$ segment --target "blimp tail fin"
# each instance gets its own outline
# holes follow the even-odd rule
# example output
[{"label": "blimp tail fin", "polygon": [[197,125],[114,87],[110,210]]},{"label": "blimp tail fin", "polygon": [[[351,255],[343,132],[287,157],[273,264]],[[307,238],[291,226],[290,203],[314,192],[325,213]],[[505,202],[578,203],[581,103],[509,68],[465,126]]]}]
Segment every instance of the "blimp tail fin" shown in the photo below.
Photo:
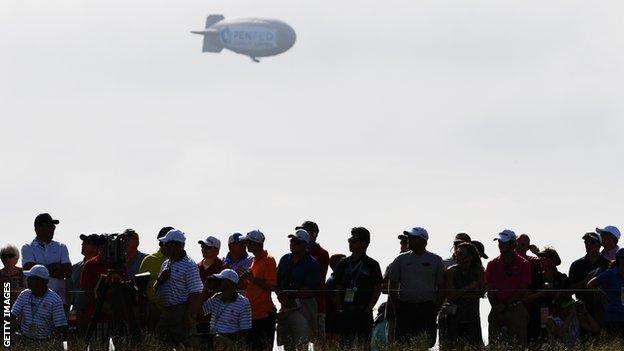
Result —
[{"label": "blimp tail fin", "polygon": [[226,18],[222,15],[209,15],[206,20],[206,24],[205,27],[206,29],[217,23],[221,21]]},{"label": "blimp tail fin", "polygon": [[205,32],[204,34],[204,38],[202,51],[205,52],[215,52],[217,53],[222,51],[224,47],[223,46],[220,39],[219,34],[218,32]]}]

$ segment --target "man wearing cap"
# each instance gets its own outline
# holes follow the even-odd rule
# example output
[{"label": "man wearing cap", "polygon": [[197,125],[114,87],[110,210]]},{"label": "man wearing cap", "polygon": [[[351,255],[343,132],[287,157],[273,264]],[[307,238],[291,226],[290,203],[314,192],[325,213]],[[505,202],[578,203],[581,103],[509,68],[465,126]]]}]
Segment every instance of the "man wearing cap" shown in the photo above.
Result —
[{"label": "man wearing cap", "polygon": [[503,230],[496,239],[501,255],[488,262],[485,273],[485,279],[488,290],[488,298],[492,306],[488,319],[489,325],[489,340],[512,340],[524,346],[527,342],[527,329],[529,318],[528,312],[523,304],[522,300],[526,294],[526,290],[531,282],[531,267],[528,261],[518,255],[516,251],[517,239],[515,232],[508,230]]},{"label": "man wearing cap", "polygon": [[596,228],[596,231],[601,237],[603,249],[601,253],[604,257],[611,261],[615,260],[616,253],[619,249],[618,243],[620,236],[620,232],[618,228],[614,226],[607,226],[603,228]]},{"label": "man wearing cap", "polygon": [[11,322],[18,319],[22,336],[26,339],[25,344],[34,341],[40,341],[49,339],[55,336],[61,337],[65,340],[67,328],[67,322],[61,298],[55,292],[48,288],[49,272],[45,266],[37,264],[32,266],[30,270],[24,271],[24,274],[27,278],[28,289],[22,290],[11,310]]},{"label": "man wearing cap", "polygon": [[195,321],[195,317],[201,304],[201,295],[203,287],[199,274],[199,270],[195,262],[189,258],[184,249],[185,241],[185,234],[180,230],[172,229],[163,237],[159,239],[164,245],[167,258],[162,265],[157,280],[153,286],[164,308],[160,317],[157,330],[164,341],[171,345],[188,345],[189,332]]},{"label": "man wearing cap", "polygon": [[381,293],[381,286],[383,279],[379,263],[367,255],[367,249],[370,243],[370,233],[365,227],[356,227],[351,229],[351,236],[348,240],[349,248],[351,255],[339,262],[334,274],[336,286],[335,298],[338,314],[339,329],[343,346],[351,346],[357,341],[360,348],[366,349],[370,348],[373,319],[373,310]]},{"label": "man wearing cap", "polygon": [[537,255],[540,251],[537,246],[531,243],[530,237],[526,234],[522,234],[517,237],[516,253],[529,262],[531,266],[532,279],[536,277],[541,268],[540,263],[540,259],[535,256],[528,255],[529,251],[535,255]]},{"label": "man wearing cap", "polygon": [[577,299],[583,302],[586,307],[587,312],[601,325],[603,313],[599,295],[592,292],[581,291],[586,289],[587,284],[590,280],[609,268],[609,261],[600,253],[601,243],[601,237],[598,233],[592,232],[587,232],[582,237],[584,243],[586,255],[573,262],[570,267],[569,272],[569,278],[571,289],[580,289],[574,293]]},{"label": "man wearing cap", "polygon": [[138,250],[138,247],[140,243],[138,233],[133,229],[127,229],[121,234],[125,237],[126,263],[126,270],[128,279],[133,283],[135,283],[135,275],[139,272],[140,266],[143,260],[147,256],[148,255]]},{"label": "man wearing cap", "polygon": [[317,308],[313,293],[318,290],[320,285],[320,266],[307,250],[310,240],[310,235],[304,229],[297,229],[294,234],[289,235],[291,253],[284,255],[280,260],[277,268],[278,298],[281,304],[281,309],[279,313],[277,331],[277,345],[284,345],[285,351],[296,350],[307,350],[308,343],[312,341],[317,332],[318,322]]},{"label": "man wearing cap", "polygon": [[271,296],[271,292],[276,290],[277,284],[276,261],[264,248],[265,236],[260,230],[254,230],[247,233],[243,239],[247,246],[247,250],[254,255],[251,266],[248,271],[244,271],[241,278],[247,280],[245,295],[251,304],[252,323],[252,327],[248,334],[248,345],[251,350],[272,350],[275,332],[276,312]]},{"label": "man wearing cap", "polygon": [[397,341],[406,342],[424,332],[428,336],[429,347],[433,347],[436,340],[436,317],[443,299],[443,294],[441,290],[444,285],[444,265],[441,257],[426,250],[429,235],[426,230],[420,227],[415,227],[404,231],[404,235],[408,236],[410,251],[401,254],[391,263],[388,275],[390,283],[389,305],[396,317],[396,326],[395,332]]},{"label": "man wearing cap", "polygon": [[80,278],[85,262],[94,257],[98,254],[99,247],[101,244],[99,235],[95,234],[86,235],[82,234],[78,237],[82,240],[81,249],[81,253],[84,257],[82,261],[72,265],[71,277],[67,281],[67,290],[71,299],[70,301],[72,306],[71,309],[76,316],[77,329],[82,332],[88,323],[88,317],[86,314],[86,297],[84,292],[80,291]]},{"label": "man wearing cap", "polygon": [[319,279],[320,285],[318,290],[314,296],[317,303],[318,323],[318,328],[316,338],[316,342],[324,343],[326,340],[325,327],[326,307],[324,290],[326,278],[329,267],[329,254],[317,241],[319,232],[320,232],[318,225],[312,221],[304,221],[301,225],[296,227],[295,230],[302,229],[306,231],[310,236],[310,242],[308,245],[308,250],[313,258],[319,263],[320,269],[320,275]]},{"label": "man wearing cap", "polygon": [[248,253],[246,249],[245,243],[243,239],[244,235],[240,233],[233,233],[228,239],[228,252],[223,260],[226,266],[237,272],[242,269],[243,270],[247,270],[250,266],[252,261],[252,257]]},{"label": "man wearing cap", "polygon": [[[146,292],[146,296],[148,301],[148,305],[146,311],[147,316],[143,318],[143,320],[148,330],[154,331],[159,319],[162,308],[162,305],[158,297],[155,293],[154,286],[161,267],[166,258],[164,244],[158,240],[159,248],[155,253],[147,255],[142,261],[139,269],[139,273],[150,272],[150,279],[147,285]],[[157,235],[157,239],[163,238],[174,227],[167,226],[160,229]]]},{"label": "man wearing cap", "polygon": [[28,270],[36,264],[44,265],[48,269],[50,276],[48,284],[49,288],[57,293],[62,300],[64,305],[67,305],[66,298],[66,284],[65,279],[71,277],[71,265],[67,248],[64,244],[58,242],[53,240],[56,225],[59,224],[59,220],[53,219],[49,213],[42,213],[35,217],[34,226],[36,237],[31,243],[23,245],[21,250],[22,264],[24,270]]},{"label": "man wearing cap", "polygon": [[203,311],[206,316],[210,315],[210,329],[213,336],[213,342],[214,350],[231,350],[235,349],[235,344],[242,342],[246,339],[246,333],[252,328],[251,309],[249,300],[241,294],[237,292],[236,287],[239,282],[239,277],[237,273],[231,269],[224,269],[221,273],[212,275],[209,279],[213,279],[217,281],[217,286],[219,292],[203,303]]},{"label": "man wearing cap", "polygon": [[[199,271],[201,281],[204,283],[204,289],[202,295],[202,301],[206,300],[214,294],[215,287],[213,287],[207,279],[211,276],[220,272],[227,268],[224,262],[218,257],[221,244],[219,239],[213,236],[209,236],[204,240],[197,241],[200,245],[203,259],[197,264]],[[197,318],[196,328],[198,333],[210,333],[210,318],[200,314]]]}]

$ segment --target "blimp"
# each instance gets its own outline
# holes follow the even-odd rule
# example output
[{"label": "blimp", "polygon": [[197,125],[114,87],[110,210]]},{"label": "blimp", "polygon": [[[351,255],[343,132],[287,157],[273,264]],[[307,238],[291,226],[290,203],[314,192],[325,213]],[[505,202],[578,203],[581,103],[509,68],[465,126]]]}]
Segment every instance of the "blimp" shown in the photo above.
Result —
[{"label": "blimp", "polygon": [[278,55],[288,50],[295,44],[296,38],[296,34],[293,28],[283,21],[272,19],[251,17],[247,18],[227,19],[222,15],[209,15],[206,20],[205,29],[200,31],[190,31],[194,34],[204,35],[202,52],[220,53],[224,48],[236,53],[248,56],[255,62],[259,62],[258,58]]}]

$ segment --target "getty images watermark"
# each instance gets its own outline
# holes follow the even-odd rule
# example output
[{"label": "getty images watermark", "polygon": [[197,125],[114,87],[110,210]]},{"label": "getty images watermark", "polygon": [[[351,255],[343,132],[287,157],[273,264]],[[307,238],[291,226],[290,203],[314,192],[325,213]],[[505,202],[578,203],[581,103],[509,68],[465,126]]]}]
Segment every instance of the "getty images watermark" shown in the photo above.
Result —
[{"label": "getty images watermark", "polygon": [[11,286],[10,282],[4,282],[3,287],[3,293],[2,297],[3,303],[3,347],[8,348],[11,346],[11,335],[10,312],[11,307],[10,304],[10,298]]}]

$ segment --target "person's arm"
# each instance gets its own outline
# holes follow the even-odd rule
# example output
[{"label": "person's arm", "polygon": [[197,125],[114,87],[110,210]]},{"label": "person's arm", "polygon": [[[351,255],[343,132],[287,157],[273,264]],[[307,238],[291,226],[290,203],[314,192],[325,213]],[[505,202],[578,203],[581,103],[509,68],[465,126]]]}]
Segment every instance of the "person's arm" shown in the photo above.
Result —
[{"label": "person's arm", "polygon": [[336,305],[336,310],[339,312],[343,312],[343,297],[345,293],[344,287],[342,282],[343,282],[345,270],[345,261],[341,260],[336,267],[334,273],[334,285],[335,283],[334,292],[334,298]]},{"label": "person's arm", "polygon": [[154,284],[154,290],[156,291],[169,279],[171,272],[170,266],[168,261],[164,261],[162,265],[159,273]]},{"label": "person's arm", "polygon": [[366,308],[368,309],[366,310],[372,310],[375,306],[381,295],[383,280],[383,278],[379,264],[376,261],[373,270],[373,275],[376,279],[376,283],[373,288],[373,295],[371,296],[371,300]]},{"label": "person's arm", "polygon": [[590,333],[595,335],[600,333],[601,329],[601,327],[591,315],[585,311],[585,312],[581,313],[577,313],[579,324],[583,329],[589,333]]},{"label": "person's arm", "polygon": [[194,325],[196,318],[197,313],[201,310],[200,308],[202,301],[202,296],[200,292],[191,293],[188,297],[188,303],[186,313],[186,326],[190,329]]},{"label": "person's arm", "polygon": [[21,250],[21,254],[22,266],[24,270],[29,270],[34,266],[36,261],[32,250],[31,246],[27,244],[26,244],[22,246]]},{"label": "person's arm", "polygon": [[187,288],[189,292],[187,310],[186,312],[187,316],[187,326],[189,329],[194,325],[196,318],[197,314],[199,314],[201,310],[200,308],[202,301],[202,292],[204,287],[202,283],[200,278],[198,266],[196,264],[192,264],[185,275]]},{"label": "person's arm", "polygon": [[52,316],[54,325],[53,338],[63,340],[67,340],[68,325],[63,304],[61,299],[57,299],[59,300],[53,304]]},{"label": "person's arm", "polygon": [[587,282],[587,288],[592,289],[600,287],[600,284],[598,280],[598,277],[595,277],[591,279]]},{"label": "person's arm", "polygon": [[445,267],[442,259],[440,258],[438,262],[437,270],[436,275],[437,289],[434,304],[435,302],[436,309],[440,309],[444,301],[445,295],[444,289],[445,287]]}]

